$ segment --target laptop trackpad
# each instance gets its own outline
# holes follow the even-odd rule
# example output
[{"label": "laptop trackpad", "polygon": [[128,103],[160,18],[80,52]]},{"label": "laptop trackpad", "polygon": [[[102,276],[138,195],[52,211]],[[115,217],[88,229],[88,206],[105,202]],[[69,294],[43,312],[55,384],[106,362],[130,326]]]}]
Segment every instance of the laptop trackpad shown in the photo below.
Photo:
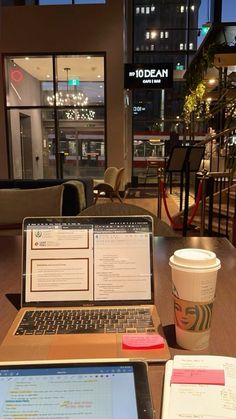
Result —
[{"label": "laptop trackpad", "polygon": [[113,358],[117,357],[117,342],[116,335],[106,334],[85,334],[81,335],[77,335],[55,336],[52,342],[49,347],[49,351],[48,356],[49,359],[80,358],[84,359],[99,358]]}]

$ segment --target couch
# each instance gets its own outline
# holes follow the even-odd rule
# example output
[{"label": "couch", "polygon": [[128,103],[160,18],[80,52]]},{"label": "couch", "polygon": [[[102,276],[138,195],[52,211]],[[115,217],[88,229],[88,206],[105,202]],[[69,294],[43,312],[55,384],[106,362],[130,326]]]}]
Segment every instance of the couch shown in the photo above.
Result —
[{"label": "couch", "polygon": [[21,234],[21,228],[22,222],[25,217],[36,216],[75,216],[87,207],[93,204],[93,180],[88,178],[83,179],[57,180],[46,179],[34,180],[0,180],[0,234]]},{"label": "couch", "polygon": [[62,203],[62,215],[76,215],[85,208],[93,204],[93,179],[88,177],[84,178],[70,179],[67,180],[63,179],[37,179],[33,180],[29,179],[12,179],[0,180],[0,189],[29,189],[42,188],[54,186],[63,184],[64,186],[63,196]]}]

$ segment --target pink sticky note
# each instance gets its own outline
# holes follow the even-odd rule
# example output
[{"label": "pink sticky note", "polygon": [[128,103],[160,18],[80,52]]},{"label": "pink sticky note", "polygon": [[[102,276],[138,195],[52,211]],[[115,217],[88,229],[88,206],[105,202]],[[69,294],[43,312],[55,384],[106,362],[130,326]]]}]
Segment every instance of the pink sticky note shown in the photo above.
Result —
[{"label": "pink sticky note", "polygon": [[212,369],[173,369],[171,380],[171,384],[198,384],[219,385],[225,385],[225,379],[224,370]]},{"label": "pink sticky note", "polygon": [[156,334],[127,334],[123,335],[122,340],[122,345],[123,349],[140,349],[138,350],[144,349],[142,350],[149,349],[154,349],[163,348],[164,346],[164,340],[159,334],[155,333]]}]

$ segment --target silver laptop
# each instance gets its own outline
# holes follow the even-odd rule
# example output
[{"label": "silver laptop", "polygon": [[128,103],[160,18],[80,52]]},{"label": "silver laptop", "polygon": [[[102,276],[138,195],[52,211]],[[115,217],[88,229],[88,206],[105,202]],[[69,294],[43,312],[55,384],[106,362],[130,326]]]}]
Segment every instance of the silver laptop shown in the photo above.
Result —
[{"label": "silver laptop", "polygon": [[146,216],[92,217],[76,217],[26,218],[23,223],[22,299],[22,307],[15,319],[0,349],[0,360],[84,358],[92,359],[101,358],[113,358],[146,359],[150,361],[165,360],[170,358],[166,340],[161,348],[135,349],[131,346],[123,345],[127,334],[145,334],[162,333],[160,321],[154,302],[153,252],[152,217]]}]

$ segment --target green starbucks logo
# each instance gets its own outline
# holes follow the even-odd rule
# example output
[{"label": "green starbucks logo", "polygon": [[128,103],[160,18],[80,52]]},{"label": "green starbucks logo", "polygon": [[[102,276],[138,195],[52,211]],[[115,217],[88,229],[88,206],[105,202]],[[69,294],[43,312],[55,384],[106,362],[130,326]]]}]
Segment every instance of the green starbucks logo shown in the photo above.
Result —
[{"label": "green starbucks logo", "polygon": [[34,235],[36,236],[34,237],[40,238],[42,235],[42,231],[38,230],[36,231],[35,231]]},{"label": "green starbucks logo", "polygon": [[200,332],[208,330],[210,327],[212,315],[213,301],[207,303],[191,302],[179,299],[174,296],[174,305],[175,317],[178,327],[184,330],[189,331]]}]

